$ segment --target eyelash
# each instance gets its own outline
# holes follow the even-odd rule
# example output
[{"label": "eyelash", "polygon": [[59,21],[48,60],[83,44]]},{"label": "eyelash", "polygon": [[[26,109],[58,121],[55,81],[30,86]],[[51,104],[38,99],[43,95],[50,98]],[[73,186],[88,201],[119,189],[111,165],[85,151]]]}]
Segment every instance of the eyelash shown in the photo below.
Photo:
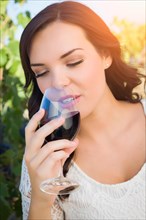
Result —
[{"label": "eyelash", "polygon": [[80,60],[74,63],[67,64],[68,67],[73,67],[77,65],[78,65],[84,61],[83,59]]},{"label": "eyelash", "polygon": [[[73,67],[77,65],[78,65],[84,61],[83,59],[80,60],[74,63],[67,64],[68,67]],[[35,78],[38,78],[44,75],[49,72],[48,70],[46,71],[41,73],[37,73],[35,74]]]},{"label": "eyelash", "polygon": [[48,69],[47,71],[40,73],[35,73],[35,78],[38,78],[44,75],[49,72]]}]

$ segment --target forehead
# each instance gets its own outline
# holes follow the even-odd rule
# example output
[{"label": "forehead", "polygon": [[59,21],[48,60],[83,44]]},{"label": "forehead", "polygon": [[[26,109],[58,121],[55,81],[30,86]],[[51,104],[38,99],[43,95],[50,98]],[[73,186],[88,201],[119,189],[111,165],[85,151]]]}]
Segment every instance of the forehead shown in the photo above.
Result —
[{"label": "forehead", "polygon": [[58,21],[52,23],[47,26],[42,30],[37,33],[36,34],[33,39],[31,43],[30,54],[30,56],[36,52],[38,50],[45,50],[49,49],[50,50],[54,50],[54,48],[59,49],[68,50],[69,48],[68,49],[69,46],[72,47],[82,46],[87,40],[86,35],[83,29],[80,27],[76,25],[68,23],[60,22],[62,21]]}]

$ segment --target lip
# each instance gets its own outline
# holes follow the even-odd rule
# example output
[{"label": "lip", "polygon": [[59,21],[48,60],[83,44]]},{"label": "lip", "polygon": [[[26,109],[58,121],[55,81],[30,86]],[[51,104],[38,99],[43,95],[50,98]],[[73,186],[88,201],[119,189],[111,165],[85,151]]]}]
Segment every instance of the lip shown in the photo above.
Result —
[{"label": "lip", "polygon": [[73,99],[71,100],[75,100],[79,98],[81,96],[79,95],[66,95],[68,96],[61,97],[59,100],[59,102],[63,102],[62,103],[66,100]]},{"label": "lip", "polygon": [[61,97],[59,100],[60,103],[62,108],[70,108],[74,106],[78,103],[80,95],[66,95],[68,96]]},{"label": "lip", "polygon": [[81,96],[82,95],[79,95],[75,96],[76,103],[78,103]]}]

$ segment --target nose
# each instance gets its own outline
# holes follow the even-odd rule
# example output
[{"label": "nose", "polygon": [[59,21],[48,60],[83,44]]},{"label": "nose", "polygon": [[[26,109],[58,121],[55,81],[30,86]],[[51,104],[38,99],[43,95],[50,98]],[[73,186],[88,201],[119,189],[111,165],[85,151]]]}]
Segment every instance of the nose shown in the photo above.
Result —
[{"label": "nose", "polygon": [[66,73],[60,70],[61,71],[56,71],[52,72],[51,77],[51,86],[55,88],[62,88],[68,86],[70,83],[70,79]]}]

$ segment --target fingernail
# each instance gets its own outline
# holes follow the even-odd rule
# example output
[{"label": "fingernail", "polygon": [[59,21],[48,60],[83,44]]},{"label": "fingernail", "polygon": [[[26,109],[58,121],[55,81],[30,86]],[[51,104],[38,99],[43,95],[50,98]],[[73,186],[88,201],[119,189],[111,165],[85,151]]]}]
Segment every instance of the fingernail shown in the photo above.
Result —
[{"label": "fingernail", "polygon": [[40,110],[39,108],[38,114],[40,114],[45,110],[41,108]]},{"label": "fingernail", "polygon": [[71,145],[72,143],[72,146],[77,146],[77,142],[76,141],[72,141]]},{"label": "fingernail", "polygon": [[76,143],[74,144],[78,144],[79,142],[78,138],[76,138],[72,141]]},{"label": "fingernail", "polygon": [[55,120],[57,120],[57,122],[61,122],[65,120],[64,119],[61,115],[61,117],[59,117]]},{"label": "fingernail", "polygon": [[71,154],[66,154],[66,158],[68,158],[70,155]]}]

